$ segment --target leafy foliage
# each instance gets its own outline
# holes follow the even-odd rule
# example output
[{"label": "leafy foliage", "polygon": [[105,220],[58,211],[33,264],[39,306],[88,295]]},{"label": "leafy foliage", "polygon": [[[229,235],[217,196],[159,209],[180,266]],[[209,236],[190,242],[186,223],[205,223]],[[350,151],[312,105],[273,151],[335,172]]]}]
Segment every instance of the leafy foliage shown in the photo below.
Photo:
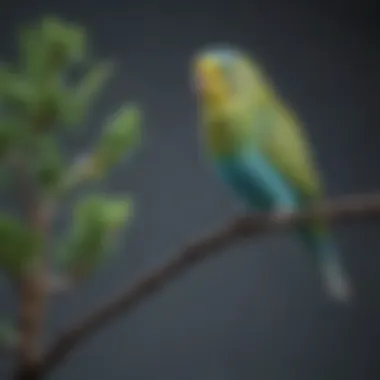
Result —
[{"label": "leafy foliage", "polygon": [[[106,120],[103,132],[94,147],[87,152],[81,152],[86,160],[80,162],[64,155],[60,133],[84,122],[100,93],[113,73],[113,64],[107,61],[95,62],[90,55],[87,32],[80,26],[64,22],[50,15],[38,23],[21,28],[18,41],[19,62],[15,64],[5,63],[0,64],[0,155],[1,185],[10,183],[5,178],[13,175],[14,157],[21,159],[31,177],[30,187],[37,188],[39,200],[52,202],[58,205],[63,197],[85,182],[103,179],[111,168],[116,165],[139,143],[141,116],[138,107],[134,105],[123,105]],[[129,196],[117,197],[96,194],[86,196],[75,204],[69,229],[60,243],[61,249],[57,250],[61,269],[72,275],[83,277],[90,274],[107,258],[119,231],[131,218],[132,202]],[[0,266],[11,278],[17,278],[35,263],[42,250],[45,237],[29,225],[9,216],[0,214],[0,240],[2,244],[0,255]],[[72,79],[73,70],[81,68],[83,74],[76,80]],[[28,194],[29,189],[23,189]]]},{"label": "leafy foliage", "polygon": [[78,81],[77,85],[73,88],[66,89],[65,96],[62,98],[59,118],[62,124],[69,127],[74,126],[84,121],[86,116],[86,112],[93,103],[100,91],[105,86],[106,82],[110,77],[112,73],[112,65],[109,63],[99,63],[94,65],[88,72],[84,74],[82,79]]},{"label": "leafy foliage", "polygon": [[112,246],[115,241],[115,235],[131,217],[132,213],[132,207],[131,200],[126,197],[122,198],[120,197],[110,198],[100,195],[89,195],[77,203],[73,214],[73,221],[67,237],[62,256],[62,268],[74,278],[80,278],[90,273],[110,255]]},{"label": "leafy foliage", "polygon": [[120,108],[120,110],[112,116],[104,128],[104,132],[97,147],[95,149],[93,157],[95,169],[97,173],[102,174],[121,160],[128,151],[138,143],[140,137],[139,130],[136,126],[140,124],[140,112],[136,106],[125,106]]},{"label": "leafy foliage", "polygon": [[0,260],[0,264],[7,274],[13,276],[18,276],[26,268],[32,264],[34,260],[40,252],[42,241],[41,236],[36,232],[31,229],[25,224],[8,216],[0,215],[0,239],[1,243]]}]

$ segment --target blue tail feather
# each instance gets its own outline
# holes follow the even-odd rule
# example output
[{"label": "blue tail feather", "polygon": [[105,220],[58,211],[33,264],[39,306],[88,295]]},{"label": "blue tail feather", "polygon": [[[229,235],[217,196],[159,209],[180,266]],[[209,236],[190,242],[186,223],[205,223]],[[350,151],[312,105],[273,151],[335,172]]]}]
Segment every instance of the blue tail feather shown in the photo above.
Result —
[{"label": "blue tail feather", "polygon": [[[298,209],[310,204],[310,199],[295,191],[258,150],[254,150],[216,160],[215,166],[221,177],[241,199],[245,201],[249,208],[256,210],[287,210]],[[349,278],[344,270],[339,253],[335,246],[332,238],[325,223],[319,220],[298,227],[298,232],[306,247],[312,254],[320,271],[323,285],[329,295],[338,300],[347,302],[351,297],[351,288]]]},{"label": "blue tail feather", "polygon": [[352,289],[350,279],[344,268],[341,256],[330,233],[319,226],[306,226],[299,227],[299,233],[304,243],[313,255],[320,269],[322,284],[329,295],[340,302],[349,302],[352,297]]}]

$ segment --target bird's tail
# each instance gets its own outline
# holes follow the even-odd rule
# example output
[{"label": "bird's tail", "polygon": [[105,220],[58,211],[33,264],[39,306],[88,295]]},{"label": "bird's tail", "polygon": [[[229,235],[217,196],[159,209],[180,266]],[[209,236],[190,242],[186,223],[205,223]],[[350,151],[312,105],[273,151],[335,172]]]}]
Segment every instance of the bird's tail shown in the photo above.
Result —
[{"label": "bird's tail", "polygon": [[324,287],[327,294],[336,300],[342,302],[347,303],[351,301],[353,294],[353,290],[349,276],[344,268],[340,254],[328,229],[319,223],[312,223],[311,225],[299,227],[299,232],[303,241],[315,258],[320,270],[322,286]]}]

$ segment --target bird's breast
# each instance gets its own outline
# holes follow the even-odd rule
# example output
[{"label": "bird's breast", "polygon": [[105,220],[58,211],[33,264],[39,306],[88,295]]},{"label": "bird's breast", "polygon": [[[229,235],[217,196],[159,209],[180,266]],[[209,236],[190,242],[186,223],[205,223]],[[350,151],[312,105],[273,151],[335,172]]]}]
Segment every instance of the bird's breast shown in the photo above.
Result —
[{"label": "bird's breast", "polygon": [[225,156],[230,154],[233,152],[235,145],[235,141],[231,127],[227,122],[223,121],[214,121],[207,126],[205,130],[205,137],[206,143],[209,149],[213,155],[220,156]]}]

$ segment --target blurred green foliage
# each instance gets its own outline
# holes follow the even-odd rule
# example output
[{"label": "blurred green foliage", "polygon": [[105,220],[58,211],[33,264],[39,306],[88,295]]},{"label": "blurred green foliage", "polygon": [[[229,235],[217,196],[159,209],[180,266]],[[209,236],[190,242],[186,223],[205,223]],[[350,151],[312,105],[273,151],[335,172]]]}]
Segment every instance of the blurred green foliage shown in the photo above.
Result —
[{"label": "blurred green foliage", "polygon": [[132,204],[130,199],[126,197],[115,197],[111,198],[100,195],[92,195],[82,199],[75,205],[71,227],[67,233],[67,237],[60,255],[62,268],[74,278],[82,278],[87,275],[107,258],[109,257],[112,252],[113,244],[116,242],[115,235],[124,225],[130,218],[132,214]]},{"label": "blurred green foliage", "polygon": [[[84,123],[96,99],[113,73],[113,65],[109,62],[93,62],[88,46],[88,37],[84,28],[61,20],[55,17],[46,17],[36,24],[25,26],[18,33],[18,64],[0,63],[0,144],[1,186],[9,186],[15,174],[14,165],[15,158],[21,159],[32,179],[33,186],[37,188],[39,199],[53,201],[58,205],[62,198],[85,182],[104,179],[110,169],[121,161],[140,141],[141,114],[137,105],[122,105],[114,114],[107,118],[100,139],[89,152],[81,152],[85,159],[79,162],[66,158],[62,149],[60,132]],[[117,238],[116,233],[122,229],[131,218],[132,202],[128,195],[112,196],[87,194],[74,205],[70,226],[61,241],[57,243],[57,260],[68,275],[88,276],[109,254]],[[24,221],[14,219],[11,215],[0,214],[0,267],[12,278],[17,277],[32,265],[43,249],[44,237]],[[85,71],[78,80],[71,80],[72,72],[77,66]]]},{"label": "blurred green foliage", "polygon": [[17,330],[13,324],[7,320],[3,319],[0,319],[0,350],[2,349],[6,351],[12,348],[17,344],[18,338],[18,334]]},{"label": "blurred green foliage", "polygon": [[9,216],[0,215],[0,240],[1,244],[0,259],[0,266],[7,271],[7,274],[16,277],[32,264],[34,260],[41,250],[42,241],[41,236],[28,227],[26,224]]}]

